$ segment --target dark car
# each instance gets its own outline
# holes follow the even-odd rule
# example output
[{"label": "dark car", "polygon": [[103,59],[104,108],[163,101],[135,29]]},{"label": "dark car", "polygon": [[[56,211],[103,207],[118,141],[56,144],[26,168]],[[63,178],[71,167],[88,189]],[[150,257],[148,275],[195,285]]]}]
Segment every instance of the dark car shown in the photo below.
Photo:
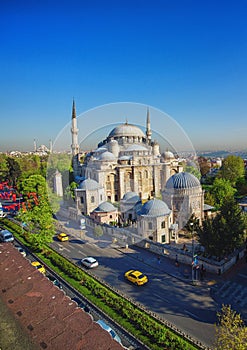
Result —
[{"label": "dark car", "polygon": [[82,308],[85,312],[90,313],[90,311],[89,307],[82,302],[78,297],[72,297],[71,300],[75,302],[76,304],[77,302],[78,307]]},{"label": "dark car", "polygon": [[54,276],[50,275],[47,276],[47,277],[54,285],[60,289],[64,289],[63,288],[61,284]]}]

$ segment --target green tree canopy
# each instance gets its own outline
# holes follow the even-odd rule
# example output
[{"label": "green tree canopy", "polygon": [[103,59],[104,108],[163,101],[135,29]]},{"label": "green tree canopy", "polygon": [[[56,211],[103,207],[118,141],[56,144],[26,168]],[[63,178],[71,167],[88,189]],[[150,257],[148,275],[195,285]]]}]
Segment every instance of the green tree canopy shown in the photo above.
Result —
[{"label": "green tree canopy", "polygon": [[238,156],[232,155],[230,155],[223,160],[222,166],[218,175],[218,177],[228,180],[229,180],[232,185],[235,186],[237,180],[243,177],[244,177],[245,173],[244,162],[242,158]]},{"label": "green tree canopy", "polygon": [[201,227],[198,232],[199,240],[200,244],[205,248],[205,253],[220,258],[233,252],[237,248],[241,247],[244,243],[246,238],[246,217],[237,203],[236,203],[233,198],[227,201],[222,205],[221,209],[214,218],[209,218],[204,221]]},{"label": "green tree canopy", "polygon": [[45,243],[49,243],[55,233],[54,222],[52,215],[52,210],[48,198],[46,183],[45,179],[40,175],[33,175],[23,181],[20,187],[24,196],[28,202],[28,193],[32,192],[36,193],[38,199],[38,203],[33,203],[30,205],[27,204],[25,210],[21,210],[20,219],[27,224],[32,233],[33,244],[38,248],[41,247]]},{"label": "green tree canopy", "polygon": [[220,178],[216,178],[212,186],[211,185],[210,193],[212,196],[214,200],[214,204],[217,210],[218,209],[224,204],[225,200],[226,201],[233,198],[236,191],[232,186],[230,181],[226,179]]},{"label": "green tree canopy", "polygon": [[7,165],[8,169],[7,178],[9,181],[10,185],[15,186],[17,185],[17,182],[21,175],[21,171],[20,166],[18,161],[11,157],[8,157],[6,161],[7,161]]},{"label": "green tree canopy", "polygon": [[231,309],[231,306],[227,305],[223,305],[221,311],[217,313],[218,321],[216,325],[216,335],[215,350],[246,350],[247,338],[247,328],[244,323],[240,315],[235,311]]}]

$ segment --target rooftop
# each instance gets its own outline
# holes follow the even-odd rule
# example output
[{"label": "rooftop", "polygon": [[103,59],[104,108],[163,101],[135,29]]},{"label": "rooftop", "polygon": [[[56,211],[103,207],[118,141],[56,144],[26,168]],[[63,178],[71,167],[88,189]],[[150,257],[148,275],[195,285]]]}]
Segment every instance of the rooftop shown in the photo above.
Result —
[{"label": "rooftop", "polygon": [[9,311],[17,320],[26,336],[36,345],[35,349],[60,349],[69,350],[73,349],[84,350],[92,349],[111,350],[121,350],[122,346],[112,339],[110,335],[100,327],[97,323],[93,321],[89,315],[80,308],[61,290],[54,286],[51,281],[32,266],[29,261],[21,255],[17,249],[10,243],[0,244],[0,264],[1,268],[0,291],[0,299],[6,306]]}]

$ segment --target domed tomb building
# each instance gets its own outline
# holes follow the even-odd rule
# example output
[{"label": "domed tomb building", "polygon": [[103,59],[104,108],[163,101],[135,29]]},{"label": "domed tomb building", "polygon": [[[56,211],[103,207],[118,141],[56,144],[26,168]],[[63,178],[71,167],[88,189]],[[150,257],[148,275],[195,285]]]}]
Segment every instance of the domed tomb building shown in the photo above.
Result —
[{"label": "domed tomb building", "polygon": [[173,223],[179,224],[178,225],[179,230],[184,227],[193,213],[199,220],[200,225],[203,219],[204,201],[204,191],[203,191],[199,180],[193,174],[186,172],[181,172],[175,174],[170,177],[166,183],[165,189],[162,193],[162,197],[163,201],[167,203],[168,207],[172,210],[173,216]]},{"label": "domed tomb building", "polygon": [[145,239],[149,239],[155,242],[162,243],[170,243],[171,238],[170,235],[170,228],[173,222],[172,219],[172,211],[168,207],[166,203],[161,200],[157,199],[152,199],[143,204],[139,211],[137,213],[137,229],[138,235]]},{"label": "domed tomb building", "polygon": [[79,160],[78,132],[75,115],[75,105],[73,101],[72,124],[71,130],[72,136],[73,167],[75,178],[87,178],[95,181],[104,188],[106,200],[113,202],[119,202],[127,192],[135,192],[143,201],[160,195],[166,182],[172,174],[177,173],[182,171],[182,167],[178,164],[178,160],[170,154],[168,158],[161,157],[159,144],[151,139],[152,134],[150,124],[150,119],[149,110],[147,110],[146,125],[146,130],[145,134],[139,127],[126,122],[113,128],[105,139],[99,143],[97,148],[86,155],[83,165]]}]

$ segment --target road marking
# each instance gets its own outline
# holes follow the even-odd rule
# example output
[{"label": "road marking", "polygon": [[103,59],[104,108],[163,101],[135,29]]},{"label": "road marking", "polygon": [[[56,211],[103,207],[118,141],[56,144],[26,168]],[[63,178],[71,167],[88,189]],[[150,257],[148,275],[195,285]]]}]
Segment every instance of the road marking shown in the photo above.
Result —
[{"label": "road marking", "polygon": [[247,278],[247,275],[240,273],[237,275],[244,278]]},{"label": "road marking", "polygon": [[62,250],[64,250],[70,252],[70,249],[69,249],[65,247],[64,246]]},{"label": "road marking", "polygon": [[184,312],[188,314],[190,316],[197,319],[198,321],[200,318],[198,316],[192,313],[188,310],[185,310],[184,308]]},{"label": "road marking", "polygon": [[85,253],[79,250],[78,251],[81,255],[86,256]]},{"label": "road marking", "polygon": [[153,293],[152,294],[153,296],[157,298],[161,299],[161,300],[166,302],[169,303],[169,300],[165,298],[160,296],[160,295]]}]

